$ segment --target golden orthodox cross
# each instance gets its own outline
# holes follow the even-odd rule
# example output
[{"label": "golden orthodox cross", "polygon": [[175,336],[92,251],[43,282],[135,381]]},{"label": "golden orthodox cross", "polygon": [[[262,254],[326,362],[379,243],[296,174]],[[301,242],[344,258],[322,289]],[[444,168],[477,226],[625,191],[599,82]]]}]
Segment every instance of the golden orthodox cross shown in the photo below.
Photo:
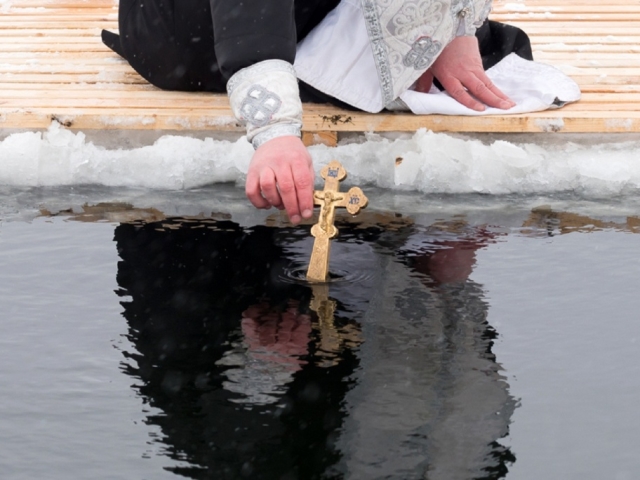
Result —
[{"label": "golden orthodox cross", "polygon": [[324,190],[314,192],[314,204],[321,207],[318,223],[312,227],[311,233],[315,238],[310,262],[307,274],[307,280],[314,282],[323,282],[327,280],[330,249],[330,240],[337,235],[338,231],[334,224],[335,208],[344,206],[350,214],[356,214],[367,205],[368,199],[359,187],[353,187],[347,192],[339,192],[339,182],[346,177],[346,170],[338,161],[333,160],[321,170],[321,175],[325,180]]}]

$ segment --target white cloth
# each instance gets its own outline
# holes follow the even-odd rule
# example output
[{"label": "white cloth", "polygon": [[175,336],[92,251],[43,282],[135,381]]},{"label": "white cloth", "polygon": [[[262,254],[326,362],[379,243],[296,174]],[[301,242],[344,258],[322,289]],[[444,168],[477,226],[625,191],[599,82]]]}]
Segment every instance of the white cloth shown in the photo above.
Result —
[{"label": "white cloth", "polygon": [[428,94],[409,90],[399,96],[414,114],[471,115],[469,116],[514,114],[546,110],[550,108],[558,108],[565,104],[579,100],[581,95],[578,85],[571,79],[553,66],[526,60],[512,53],[486,72],[497,87],[514,101],[517,105],[508,110],[489,108],[481,112],[469,109],[461,104],[444,92],[440,91],[434,86]]},{"label": "white cloth", "polygon": [[294,68],[299,79],[321,91],[359,109],[373,113],[381,111],[384,105],[372,49],[369,39],[365,22],[358,0],[342,0],[336,8],[298,44]]}]

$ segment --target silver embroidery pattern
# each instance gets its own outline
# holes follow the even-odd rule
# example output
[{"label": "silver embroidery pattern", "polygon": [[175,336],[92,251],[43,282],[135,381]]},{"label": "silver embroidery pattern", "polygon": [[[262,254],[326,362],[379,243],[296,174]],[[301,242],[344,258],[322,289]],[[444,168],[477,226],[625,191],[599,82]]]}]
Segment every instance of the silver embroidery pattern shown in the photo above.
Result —
[{"label": "silver embroidery pattern", "polygon": [[241,105],[240,110],[243,119],[255,127],[262,127],[268,124],[275,113],[279,110],[282,105],[282,101],[279,96],[258,84],[254,84],[249,89],[246,96]]},{"label": "silver embroidery pattern", "polygon": [[416,70],[423,70],[429,67],[442,48],[442,44],[427,37],[420,38],[412,45],[411,49],[403,59],[403,64],[407,67],[412,67]]},{"label": "silver embroidery pattern", "polygon": [[[407,35],[419,28],[423,36],[432,36],[435,32],[435,26],[441,24],[443,20],[443,12],[447,12],[443,3],[439,1],[427,0],[415,0],[404,2],[400,11],[392,18],[393,29],[389,28],[393,35],[401,36]],[[427,24],[424,19],[429,19]]]},{"label": "silver embroidery pattern", "polygon": [[393,86],[393,82],[386,50],[382,29],[375,2],[372,0],[362,0],[362,6],[366,24],[380,81],[382,92],[383,104],[386,105],[394,100]]},{"label": "silver embroidery pattern", "polygon": [[254,136],[252,143],[254,149],[258,149],[263,144],[272,139],[284,136],[295,136],[300,137],[301,133],[301,124],[275,124],[268,129]]},{"label": "silver embroidery pattern", "polygon": [[388,55],[388,59],[390,66],[390,71],[393,78],[399,78],[403,72],[406,68],[403,64],[404,57],[401,52],[393,50],[387,51]]}]

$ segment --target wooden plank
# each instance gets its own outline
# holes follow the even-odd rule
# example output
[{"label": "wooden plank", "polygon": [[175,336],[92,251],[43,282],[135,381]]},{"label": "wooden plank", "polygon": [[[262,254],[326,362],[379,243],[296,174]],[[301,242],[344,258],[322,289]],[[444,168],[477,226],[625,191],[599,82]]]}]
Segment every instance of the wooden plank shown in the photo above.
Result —
[{"label": "wooden plank", "polygon": [[47,30],[65,28],[76,29],[80,27],[83,29],[90,28],[118,28],[117,16],[101,16],[83,15],[83,19],[74,19],[73,16],[59,16],[55,19],[54,16],[38,17],[21,16],[17,18],[10,15],[0,16],[0,29],[18,30],[19,29],[38,29],[46,34]]},{"label": "wooden plank", "polygon": [[[155,98],[151,100],[134,97],[124,98],[100,98],[91,102],[92,108],[113,109],[117,112],[124,111],[130,111],[132,115],[149,114],[165,110],[174,110],[178,102],[181,109],[189,109],[193,114],[202,115],[230,114],[228,103],[212,95],[207,98],[184,98],[179,101],[169,96],[164,98]],[[46,109],[55,110],[73,108],[82,110],[87,103],[86,99],[50,98],[5,98],[0,101],[0,109],[14,111],[25,109]],[[564,115],[568,112],[617,112],[625,118],[629,112],[640,112],[640,98],[633,102],[621,102],[614,104],[595,102],[579,102],[567,105],[562,110]]]},{"label": "wooden plank", "polygon": [[[492,19],[498,21],[508,21],[513,20],[550,22],[579,20],[584,21],[609,21],[624,22],[632,20],[640,21],[640,8],[629,7],[617,10],[606,7],[599,6],[595,11],[584,11],[578,14],[576,8],[549,8],[539,7],[522,10],[516,9],[507,10],[503,9],[495,9],[491,15]],[[82,17],[88,15],[107,17],[117,15],[117,6],[97,6],[88,11],[86,6],[65,6],[51,5],[39,9],[15,7],[10,8],[11,15],[21,17],[38,17],[43,20],[50,18],[73,16]]]},{"label": "wooden plank", "polygon": [[[144,81],[140,83],[116,83],[112,82],[92,83],[67,83],[63,84],[64,88],[60,88],[63,85],[47,82],[22,83],[18,82],[8,83],[0,81],[0,91],[9,92],[19,90],[41,90],[52,89],[56,92],[86,92],[94,97],[102,95],[102,92],[116,91],[136,93],[146,91],[152,91],[163,92],[156,87]],[[198,95],[200,93],[192,92],[188,94]],[[165,92],[172,94],[182,92]]]},{"label": "wooden plank", "polygon": [[74,8],[90,8],[114,6],[118,6],[118,0],[11,0],[11,8],[19,7],[20,8],[26,8],[30,7],[35,8],[40,8],[47,7],[47,8],[60,6]]},{"label": "wooden plank", "polygon": [[84,59],[73,58],[73,56],[48,56],[39,58],[33,58],[33,56],[19,57],[0,53],[0,71],[8,71],[20,68],[24,65],[30,65],[40,67],[63,68],[67,66],[78,68],[92,68],[94,72],[102,68],[110,68],[118,66],[126,66],[130,71],[131,68],[126,60],[113,55],[106,55],[102,56],[98,55]]},{"label": "wooden plank", "polygon": [[569,65],[575,68],[584,69],[593,67],[596,68],[636,68],[640,67],[640,55],[631,58],[625,61],[625,60],[610,56],[609,58],[576,58],[572,59],[567,57],[563,58],[558,58],[552,59],[544,55],[536,55],[535,57],[537,61],[554,65]]},{"label": "wooden plank", "polygon": [[[600,25],[588,26],[583,25],[573,26],[562,25],[561,29],[557,26],[554,28],[546,25],[542,26],[528,25],[518,22],[511,22],[515,25],[521,28],[531,36],[548,35],[553,35],[562,38],[572,37],[572,42],[575,43],[577,37],[590,37],[588,38],[601,37],[607,39],[609,43],[615,42],[619,36],[623,38],[636,35],[640,32],[640,22],[636,25],[628,25],[626,22],[624,27],[604,26]],[[610,32],[616,32],[614,36]],[[590,38],[588,42],[594,42]]]},{"label": "wooden plank", "polygon": [[66,51],[58,52],[27,51],[19,52],[0,52],[0,59],[9,62],[32,62],[77,63],[106,62],[115,62],[124,61],[121,57],[110,50],[102,52],[86,52],[82,51],[78,52],[70,52]]},{"label": "wooden plank", "polygon": [[[11,74],[62,74],[66,75],[75,74],[81,75],[109,73],[120,74],[128,74],[133,73],[132,68],[123,60],[117,59],[108,61],[97,59],[86,63],[82,62],[72,63],[68,61],[10,62],[0,59],[0,73]],[[542,54],[536,57],[538,61],[542,61],[555,66],[569,75],[583,76],[587,74],[634,78],[640,76],[640,55],[626,60],[620,60],[613,58],[574,59],[573,62],[570,57],[554,58]]]},{"label": "wooden plank", "polygon": [[532,26],[537,23],[543,25],[548,24],[552,25],[558,22],[577,23],[576,20],[587,22],[596,22],[605,24],[633,22],[640,22],[640,12],[598,13],[576,15],[571,13],[531,12],[521,13],[515,13],[491,14],[492,20],[508,23],[519,22],[531,22]]},{"label": "wooden plank", "polygon": [[[544,112],[522,116],[508,116],[450,117],[437,115],[419,116],[404,114],[385,115],[344,112],[329,107],[325,112],[306,113],[303,118],[305,131],[415,131],[421,127],[440,132],[515,132],[547,133],[568,132],[572,133],[619,132],[640,131],[640,112],[628,112],[623,116],[616,116],[608,112],[567,112],[561,115],[556,112]],[[92,108],[88,109],[62,109],[53,111],[37,109],[26,112],[8,112],[0,115],[0,128],[9,124],[13,128],[47,128],[53,117],[69,128],[88,129],[121,129],[125,128],[154,129],[221,130],[241,131],[232,116],[194,115],[192,110],[176,109],[171,112],[162,112],[146,115],[138,111],[112,111]]]},{"label": "wooden plank", "polygon": [[[566,6],[572,5],[577,6],[604,5],[601,0],[565,0],[562,4]],[[611,2],[607,2],[606,5],[610,5],[613,9],[617,6],[638,5],[640,4],[639,0],[615,0]],[[544,6],[553,5],[550,0],[527,0],[524,3],[526,7],[533,6]],[[514,3],[513,0],[495,0],[495,6],[504,5],[510,5]]]},{"label": "wooden plank", "polygon": [[[582,92],[585,93],[591,92],[598,93],[633,93],[637,94],[640,93],[640,85],[636,84],[624,85],[608,85],[610,84],[596,85],[586,84],[580,86]],[[606,98],[602,101],[606,101]]]},{"label": "wooden plank", "polygon": [[[8,83],[0,83],[0,91],[6,92],[9,97],[13,91],[28,91],[39,92],[43,94],[64,96],[83,95],[87,98],[94,98],[104,96],[108,98],[109,95],[134,96],[141,92],[153,92],[158,95],[169,95],[174,97],[177,104],[184,96],[217,95],[226,98],[225,94],[213,94],[197,92],[169,92],[163,91],[143,81],[139,83],[122,84],[118,83],[66,83],[62,90],[58,84],[42,83],[22,83],[18,82]],[[636,84],[623,85],[601,84],[583,84],[579,86],[585,96],[590,92],[602,94],[613,93],[640,93],[640,85]],[[607,97],[603,97],[603,101],[607,101]]]},{"label": "wooden plank", "polygon": [[[154,110],[175,108],[177,103],[183,108],[198,110],[210,111],[221,108],[228,110],[229,106],[226,98],[212,95],[206,96],[201,95],[184,96],[177,98],[169,92],[163,96],[155,96],[151,99],[145,97],[144,92],[137,92],[137,95],[124,97],[100,95],[100,98],[94,98],[90,105],[96,108],[110,108],[131,110],[135,109]],[[0,99],[0,107],[10,109],[22,109],[27,105],[31,108],[47,109],[74,108],[82,109],[87,103],[88,97],[65,98],[58,95],[54,96],[34,97],[33,95],[21,96],[13,94]]]},{"label": "wooden plank", "polygon": [[60,52],[95,52],[112,53],[114,52],[101,42],[96,41],[88,42],[84,42],[78,41],[77,43],[62,45],[54,43],[43,44],[41,43],[25,43],[13,44],[4,42],[0,43],[0,54],[14,52],[12,53],[27,52],[45,52],[54,54]]},{"label": "wooden plank", "polygon": [[[9,89],[5,90],[5,94],[0,101],[8,101],[14,99],[27,99],[36,100],[41,99],[45,102],[52,100],[76,99],[86,105],[86,99],[94,99],[99,94],[101,99],[118,99],[125,100],[137,98],[147,102],[147,106],[151,106],[150,101],[174,99],[178,102],[188,102],[201,103],[214,98],[213,102],[218,105],[228,105],[227,95],[222,93],[194,92],[164,91],[146,84],[151,88],[139,89],[137,85],[135,90],[130,88],[124,91],[98,89],[80,85],[84,89],[76,90],[71,88],[62,90],[51,86],[33,86],[28,88],[13,90]],[[1,89],[6,84],[0,84]]]},{"label": "wooden plank", "polygon": [[8,29],[2,28],[0,31],[0,37],[15,37],[23,39],[37,37],[44,37],[48,38],[55,37],[57,42],[57,37],[69,37],[74,38],[77,42],[78,37],[91,37],[100,38],[101,30],[100,28],[70,28],[66,29],[62,28],[52,28],[47,30],[45,34],[41,29],[33,28],[21,28],[23,29],[14,28]]},{"label": "wooden plank", "polygon": [[6,64],[0,63],[0,73],[33,74],[48,73],[63,74],[99,74],[103,72],[115,73],[128,73],[132,72],[131,66],[125,63],[114,63],[110,64],[90,65],[65,63],[55,64],[23,63],[18,65],[12,64]]},{"label": "wooden plank", "polygon": [[603,3],[586,5],[587,4],[577,5],[556,4],[554,5],[548,4],[543,6],[535,5],[510,2],[502,5],[498,2],[494,2],[494,7],[490,16],[492,19],[498,16],[513,13],[518,13],[525,14],[532,12],[535,14],[545,14],[549,12],[553,14],[572,14],[576,18],[582,18],[583,15],[594,14],[606,14],[619,13],[640,14],[640,4],[603,5]]},{"label": "wooden plank", "polygon": [[640,45],[630,44],[591,44],[587,43],[581,44],[553,43],[541,43],[532,45],[534,56],[544,52],[564,54],[569,58],[573,55],[583,53],[602,54],[609,55],[628,54],[637,55],[640,51]]},{"label": "wooden plank", "polygon": [[[117,29],[117,0],[14,0],[0,18],[0,124],[0,128],[9,124],[21,128],[46,128],[54,117],[69,126],[77,128],[102,128],[240,130],[229,109],[225,95],[202,93],[164,92],[149,85],[122,60],[100,42],[101,28]],[[311,132],[364,131],[412,131],[423,126],[436,131],[487,132],[640,132],[640,0],[616,0],[605,5],[598,0],[575,0],[553,3],[549,0],[528,0],[524,3],[496,0],[492,18],[522,26],[531,37],[536,58],[556,66],[572,76],[584,90],[583,100],[559,110],[528,114],[470,117],[420,116],[404,114],[367,114],[360,112],[345,112],[330,106],[305,105],[304,129]],[[334,132],[326,138],[335,139]]]},{"label": "wooden plank", "polygon": [[[508,1],[494,1],[494,12],[509,11],[521,11],[526,10],[576,13],[605,12],[613,10],[634,9],[640,10],[640,3],[631,1],[608,2],[604,4],[600,1],[563,2],[562,4],[554,4],[549,1],[538,2],[529,0],[525,3],[518,3],[512,0]],[[12,6],[9,11],[14,8],[85,8],[89,9],[102,8],[107,8],[111,6],[116,6],[118,2],[115,0],[12,0]]]},{"label": "wooden plank", "polygon": [[117,10],[102,14],[97,14],[87,11],[77,14],[57,14],[54,12],[40,15],[18,14],[7,14],[0,16],[0,26],[24,23],[36,25],[47,25],[51,28],[52,23],[60,25],[66,23],[78,25],[82,24],[86,26],[87,23],[104,22],[117,22],[118,18]]},{"label": "wooden plank", "polygon": [[14,8],[76,8],[84,8],[93,9],[97,7],[104,8],[111,6],[118,6],[118,0],[13,0],[9,9],[9,11]]},{"label": "wooden plank", "polygon": [[[63,21],[57,19],[55,22],[48,20],[43,20],[38,22],[32,21],[11,21],[7,18],[0,17],[0,29],[31,29],[35,28],[41,30],[46,36],[46,32],[51,29],[58,29],[62,27],[69,28],[77,28],[79,24],[78,22],[71,19]],[[112,30],[116,30],[118,26],[117,21],[113,20],[97,18],[92,18],[94,19],[82,22],[83,27],[88,28],[102,28]]]},{"label": "wooden plank", "polygon": [[28,37],[17,35],[6,35],[2,37],[2,41],[8,43],[28,45],[36,45],[40,44],[49,45],[55,44],[54,46],[59,49],[67,48],[65,44],[75,44],[80,41],[86,44],[103,44],[100,35],[101,29],[94,29],[95,34],[83,36],[73,36],[71,35],[55,37],[55,41],[47,35],[34,36]]},{"label": "wooden plank", "polygon": [[[128,90],[124,91],[87,89],[78,91],[34,87],[29,89],[5,90],[5,95],[0,100],[0,106],[22,107],[26,104],[36,107],[80,107],[87,104],[87,100],[94,100],[94,105],[101,107],[114,107],[169,108],[179,104],[186,107],[195,108],[211,108],[215,106],[228,107],[228,100],[226,95],[220,93],[163,91],[159,89],[139,90]],[[583,92],[582,98],[576,107],[582,109],[598,109],[598,105],[604,105],[611,110],[612,106],[619,110],[640,110],[640,97],[637,90],[633,92]]]},{"label": "wooden plank", "polygon": [[15,82],[24,83],[35,83],[40,84],[44,82],[54,85],[62,85],[74,83],[115,83],[129,84],[148,83],[135,72],[113,72],[105,70],[104,72],[93,74],[80,74],[76,75],[72,74],[26,74],[0,73],[0,82],[9,83]]},{"label": "wooden plank", "polygon": [[[102,70],[88,73],[69,74],[63,73],[0,73],[0,82],[10,83],[14,82],[37,83],[50,82],[58,84],[63,83],[92,83],[120,81],[127,83],[139,83],[144,81],[135,71],[128,69],[119,70],[106,68]],[[628,85],[640,83],[640,68],[595,67],[591,68],[583,68],[560,64],[555,66],[572,77],[579,84],[595,84]]]},{"label": "wooden plank", "polygon": [[29,6],[24,6],[16,3],[12,3],[7,12],[15,16],[38,16],[44,18],[58,15],[86,15],[88,14],[101,16],[104,15],[118,15],[118,5],[100,5],[96,4],[90,7],[91,9],[87,10],[88,6],[79,6],[75,5],[63,6],[59,4],[42,5],[36,8]]},{"label": "wooden plank", "polygon": [[320,144],[332,147],[337,146],[338,140],[338,133],[333,131],[313,132],[306,132],[302,131],[302,140],[305,146],[318,145]]},{"label": "wooden plank", "polygon": [[534,47],[540,44],[550,44],[587,45],[601,44],[610,45],[620,45],[631,44],[638,47],[640,40],[640,34],[635,34],[625,35],[611,35],[610,32],[605,32],[605,34],[592,36],[560,36],[556,34],[542,34],[538,32],[530,36],[531,42]]},{"label": "wooden plank", "polygon": [[[76,36],[57,37],[53,39],[48,36],[0,35],[2,42],[9,45],[2,45],[2,49],[13,50],[15,45],[20,45],[20,49],[24,55],[53,51],[58,51],[78,59],[82,54],[83,50],[77,51],[76,44],[91,48],[98,46],[106,52],[113,53],[104,47],[100,38],[100,29],[84,30]],[[640,44],[622,44],[582,43],[569,44],[562,42],[546,43],[537,43],[533,45],[534,52],[564,52],[566,58],[573,58],[573,54],[581,55],[591,54],[603,58],[612,58],[608,54],[612,52],[618,53],[614,58],[627,59],[637,58],[640,51]],[[84,58],[90,58],[95,55],[84,55]],[[35,50],[25,50],[25,45]],[[29,30],[30,33],[37,30]]]},{"label": "wooden plank", "polygon": [[38,9],[26,8],[18,8],[14,7],[10,9],[11,16],[21,19],[25,19],[29,21],[34,21],[45,22],[49,20],[54,21],[58,18],[64,19],[68,17],[77,16],[82,18],[90,15],[94,17],[107,18],[111,20],[117,20],[118,12],[117,7],[101,8],[94,8],[90,10],[83,8],[42,8]]}]

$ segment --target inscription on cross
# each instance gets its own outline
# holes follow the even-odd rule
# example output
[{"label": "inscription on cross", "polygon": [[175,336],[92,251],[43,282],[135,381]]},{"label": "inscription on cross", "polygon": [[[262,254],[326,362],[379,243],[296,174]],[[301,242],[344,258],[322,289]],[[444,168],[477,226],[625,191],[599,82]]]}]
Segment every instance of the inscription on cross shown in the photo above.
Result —
[{"label": "inscription on cross", "polygon": [[321,207],[318,222],[311,228],[311,233],[315,238],[310,262],[307,274],[307,280],[317,282],[327,281],[330,251],[330,240],[337,235],[338,231],[334,224],[335,212],[336,207],[345,207],[350,214],[356,214],[367,205],[368,199],[359,187],[353,187],[347,192],[339,192],[339,182],[345,178],[347,174],[343,166],[338,161],[333,160],[321,170],[321,175],[325,180],[324,190],[314,192],[314,204]]}]

